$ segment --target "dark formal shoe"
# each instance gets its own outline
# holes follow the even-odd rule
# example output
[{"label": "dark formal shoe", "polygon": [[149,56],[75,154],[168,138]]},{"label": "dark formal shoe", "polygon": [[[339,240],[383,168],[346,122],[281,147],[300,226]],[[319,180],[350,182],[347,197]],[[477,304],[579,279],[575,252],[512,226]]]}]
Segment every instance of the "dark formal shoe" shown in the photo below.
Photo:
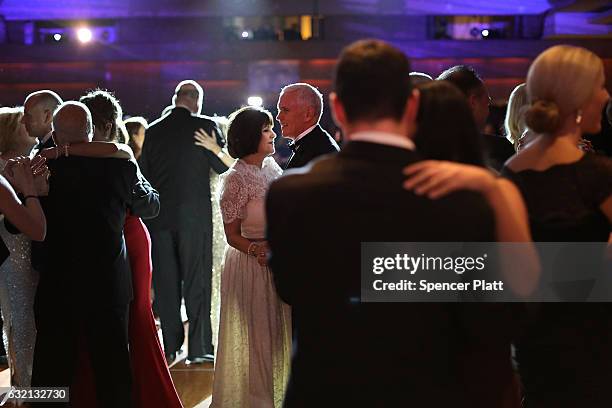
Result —
[{"label": "dark formal shoe", "polygon": [[207,354],[203,356],[192,357],[188,357],[185,362],[186,365],[201,364],[205,363],[206,362],[213,362],[215,357],[211,354]]},{"label": "dark formal shoe", "polygon": [[166,353],[165,356],[167,364],[169,365],[176,360],[177,354],[176,352],[171,352],[173,353]]}]

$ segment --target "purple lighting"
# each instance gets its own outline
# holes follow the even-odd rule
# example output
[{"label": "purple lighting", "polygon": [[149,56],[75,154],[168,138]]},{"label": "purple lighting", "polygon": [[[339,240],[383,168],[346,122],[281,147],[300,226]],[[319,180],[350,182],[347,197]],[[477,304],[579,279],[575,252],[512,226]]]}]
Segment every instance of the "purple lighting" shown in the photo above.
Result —
[{"label": "purple lighting", "polygon": [[[118,18],[122,17],[200,15],[209,16],[259,15],[263,9],[273,10],[281,15],[300,15],[312,12],[314,4],[318,3],[318,12],[323,15],[367,14],[384,15],[495,15],[540,14],[550,10],[552,2],[545,0],[511,0],[501,1],[479,0],[452,0],[442,1],[420,0],[366,0],[310,1],[290,2],[281,0],[235,1],[204,1],[134,0],[66,0],[51,2],[47,0],[3,0],[1,12],[7,20],[37,20]],[[244,7],[244,4],[258,4],[258,9]]]}]

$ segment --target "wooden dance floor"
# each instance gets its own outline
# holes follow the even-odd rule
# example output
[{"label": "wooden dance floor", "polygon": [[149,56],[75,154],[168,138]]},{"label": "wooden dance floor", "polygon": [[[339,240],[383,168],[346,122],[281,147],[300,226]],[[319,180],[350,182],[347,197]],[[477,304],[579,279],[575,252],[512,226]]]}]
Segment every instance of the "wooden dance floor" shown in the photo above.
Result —
[{"label": "wooden dance floor", "polygon": [[[213,363],[206,363],[189,366],[185,365],[186,352],[183,352],[179,357],[170,367],[171,375],[178,393],[185,408],[208,408],[210,404],[211,400],[213,373]],[[4,366],[0,366],[0,387],[6,387],[10,386],[10,373],[8,367]],[[14,406],[7,403],[3,407],[9,407]],[[183,348],[185,351],[187,347],[186,343]]]}]

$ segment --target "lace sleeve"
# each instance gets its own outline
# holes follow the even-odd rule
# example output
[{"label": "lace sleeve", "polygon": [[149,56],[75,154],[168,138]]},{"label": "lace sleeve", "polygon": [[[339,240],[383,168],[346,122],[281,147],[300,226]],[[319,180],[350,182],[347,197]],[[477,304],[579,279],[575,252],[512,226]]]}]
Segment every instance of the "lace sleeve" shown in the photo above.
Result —
[{"label": "lace sleeve", "polygon": [[229,174],[223,177],[220,194],[220,207],[224,223],[230,223],[238,219],[243,219],[245,216],[245,209],[248,199],[248,193],[242,176],[232,169]]},{"label": "lace sleeve", "polygon": [[269,183],[282,175],[282,170],[273,157],[267,157],[264,161],[264,172],[266,179],[267,183]]}]

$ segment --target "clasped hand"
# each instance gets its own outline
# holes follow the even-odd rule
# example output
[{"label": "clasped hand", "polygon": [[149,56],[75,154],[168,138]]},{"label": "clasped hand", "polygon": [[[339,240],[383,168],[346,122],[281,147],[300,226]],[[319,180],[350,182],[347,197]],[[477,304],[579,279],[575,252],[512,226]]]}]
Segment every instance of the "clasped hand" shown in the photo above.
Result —
[{"label": "clasped hand", "polygon": [[26,195],[47,195],[48,191],[48,184],[49,170],[46,164],[46,159],[40,155],[33,158],[25,157],[17,157],[8,161],[3,172],[3,174],[15,189],[19,192]]},{"label": "clasped hand", "polygon": [[263,242],[257,244],[256,250],[255,251],[257,259],[258,264],[261,266],[267,266],[267,259],[269,248],[267,242],[263,241]]}]

